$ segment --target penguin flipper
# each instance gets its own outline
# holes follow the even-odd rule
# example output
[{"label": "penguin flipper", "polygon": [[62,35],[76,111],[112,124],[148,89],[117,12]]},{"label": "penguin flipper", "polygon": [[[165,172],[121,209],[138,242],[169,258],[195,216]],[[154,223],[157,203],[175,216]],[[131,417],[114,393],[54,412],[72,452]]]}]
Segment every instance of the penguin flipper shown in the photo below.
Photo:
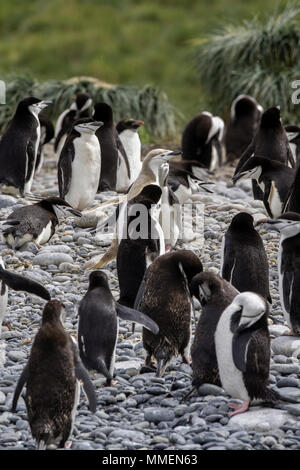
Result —
[{"label": "penguin flipper", "polygon": [[116,308],[116,312],[119,317],[124,320],[127,320],[142,324],[145,328],[149,329],[153,334],[158,334],[159,330],[159,328],[156,322],[155,322],[149,317],[141,312],[131,308],[123,306],[117,302],[115,304]]},{"label": "penguin flipper", "polygon": [[71,335],[73,355],[74,357],[75,375],[77,380],[82,381],[84,391],[88,399],[89,405],[90,410],[94,413],[96,410],[97,403],[97,399],[94,387],[92,383],[89,375],[80,358],[78,349],[74,338]]},{"label": "penguin flipper", "polygon": [[12,412],[16,412],[17,403],[22,390],[24,386],[27,381],[28,375],[28,365],[26,365],[21,374],[18,380],[14,393],[11,410]]},{"label": "penguin flipper", "polygon": [[71,147],[71,144],[70,144],[63,147],[61,154],[63,158],[59,158],[58,169],[58,182],[60,197],[64,198],[69,191],[72,177],[72,165],[73,155]]},{"label": "penguin flipper", "polygon": [[241,156],[237,166],[235,170],[234,175],[235,176],[239,173],[243,166],[254,153],[255,144],[254,139],[252,141]]},{"label": "penguin flipper", "polygon": [[51,300],[51,297],[47,289],[46,289],[39,283],[33,280],[6,270],[0,266],[0,280],[4,282],[8,287],[16,291],[23,291],[34,294],[48,301]]},{"label": "penguin flipper", "polygon": [[269,180],[265,182],[265,189],[263,197],[263,202],[270,218],[273,218],[273,215],[270,208],[269,201],[268,201],[271,189],[271,180],[270,182]]},{"label": "penguin flipper", "polygon": [[36,158],[35,151],[35,146],[34,144],[30,139],[27,144],[26,152],[27,156],[27,172],[25,178],[25,182],[28,182],[30,179],[35,169],[35,162]]},{"label": "penguin flipper", "polygon": [[144,276],[141,282],[135,299],[134,304],[134,309],[137,310],[139,309],[140,303],[143,296],[147,280],[148,269],[147,269],[144,274]]},{"label": "penguin flipper", "polygon": [[235,252],[229,237],[225,235],[224,242],[223,265],[222,263],[221,269],[221,273],[220,273],[222,278],[229,282],[231,282],[233,273],[233,270],[235,262]]},{"label": "penguin flipper", "polygon": [[252,331],[248,330],[241,330],[237,329],[233,336],[232,345],[232,350],[233,360],[235,365],[241,372],[245,372],[247,364],[246,365],[248,345],[251,338]]}]

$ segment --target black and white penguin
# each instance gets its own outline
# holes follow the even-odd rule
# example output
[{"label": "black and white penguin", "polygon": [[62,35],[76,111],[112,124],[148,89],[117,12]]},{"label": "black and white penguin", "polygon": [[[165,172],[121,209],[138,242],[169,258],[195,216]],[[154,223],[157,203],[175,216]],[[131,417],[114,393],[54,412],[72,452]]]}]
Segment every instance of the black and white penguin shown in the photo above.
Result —
[{"label": "black and white penguin", "polygon": [[66,139],[69,132],[75,120],[82,118],[90,117],[90,109],[92,105],[92,100],[88,94],[80,92],[76,96],[75,101],[71,104],[70,108],[67,109],[60,114],[57,120],[55,130],[55,135],[54,150],[57,156],[58,157]]},{"label": "black and white penguin", "polygon": [[235,403],[229,403],[229,407],[235,410],[229,413],[230,416],[247,411],[251,400],[256,399],[261,399],[265,401],[276,401],[278,397],[276,391],[269,388],[270,348],[270,339],[267,322],[269,310],[268,304],[264,298],[253,292],[244,292],[237,295],[229,306],[224,310],[219,319],[215,333],[215,343],[218,368],[222,386],[227,393],[233,397],[243,401],[242,406]]},{"label": "black and white penguin", "polygon": [[18,381],[14,394],[12,406],[12,412],[16,411],[17,403],[23,387],[26,383],[25,400],[30,428],[39,450],[43,450],[54,445],[59,448],[70,447],[71,442],[67,442],[72,432],[74,424],[76,411],[80,396],[80,381],[82,381],[84,390],[89,402],[89,407],[92,412],[96,412],[96,405],[97,401],[93,385],[85,368],[80,360],[76,343],[63,327],[64,305],[56,300],[50,300],[43,309],[42,324],[34,339],[29,359]]},{"label": "black and white penguin", "polygon": [[233,182],[235,183],[240,180],[249,179],[255,180],[263,192],[263,201],[269,216],[273,218],[278,217],[283,213],[283,208],[290,188],[295,178],[295,169],[287,166],[277,161],[263,157],[255,156],[250,158],[233,178]]},{"label": "black and white penguin", "polygon": [[[117,261],[117,270],[120,292],[120,297],[118,301],[121,304],[133,308],[135,302],[139,287],[143,279],[144,274],[147,268],[158,255],[163,254],[164,245],[164,241],[161,241],[162,231],[157,221],[153,218],[152,213],[154,207],[160,200],[162,191],[160,187],[155,185],[149,185],[144,187],[140,194],[128,203],[127,228],[127,237],[123,237],[118,246]],[[131,225],[135,228],[137,223],[139,223],[138,232],[132,232]],[[141,215],[143,218],[140,223]],[[134,258],[134,264],[131,262]],[[135,212],[138,211],[138,216]]]},{"label": "black and white penguin", "polygon": [[289,335],[300,335],[300,304],[299,300],[300,276],[300,213],[287,212],[276,219],[265,221],[265,226],[270,229],[280,232],[280,238],[277,262],[278,267],[279,285],[280,300],[283,311],[284,317],[290,329]]},{"label": "black and white penguin", "polygon": [[287,194],[286,200],[283,206],[283,212],[293,212],[300,213],[300,166],[298,166],[298,167],[295,174],[294,181],[293,181]]},{"label": "black and white penguin", "polygon": [[63,147],[61,151],[58,163],[58,181],[60,197],[69,203],[74,209],[83,210],[90,206],[94,201],[98,188],[101,169],[101,154],[99,141],[95,134],[96,132],[103,124],[102,122],[94,121],[93,118],[83,118],[74,122]]},{"label": "black and white penguin", "polygon": [[154,336],[150,331],[143,329],[143,345],[147,354],[145,362],[146,367],[152,367],[152,356],[157,360],[157,376],[163,375],[169,361],[180,354],[184,362],[190,364],[191,320],[191,314],[193,310],[193,304],[189,288],[189,284],[194,276],[203,270],[202,264],[199,258],[191,250],[180,250],[170,252],[156,258],[148,269],[139,290],[136,303],[136,307],[155,321],[159,327],[159,334]]},{"label": "black and white penguin", "polygon": [[118,338],[118,318],[140,323],[151,330],[154,336],[158,333],[158,325],[144,314],[140,312],[120,304],[116,302],[110,290],[107,277],[105,273],[100,271],[95,271],[90,274],[89,281],[89,288],[79,305],[78,341],[80,356],[85,367],[90,370],[95,370],[106,377],[106,385],[113,385],[115,354],[116,346]]},{"label": "black and white penguin", "polygon": [[272,304],[269,288],[269,268],[268,261],[263,242],[259,234],[255,229],[253,225],[253,218],[249,213],[241,212],[234,216],[229,227],[222,240],[220,273],[223,278],[229,282],[240,292],[248,291],[250,290],[261,295]]},{"label": "black and white penguin", "polygon": [[[277,161],[287,166],[295,167],[295,163],[286,133],[284,127],[282,126],[279,107],[271,107],[262,114],[259,127],[253,139],[241,157],[236,168],[234,175],[238,174],[247,160],[253,156],[260,156]],[[263,200],[263,194],[261,190],[254,181],[253,184],[253,188],[254,198]]]},{"label": "black and white penguin", "polygon": [[21,194],[30,193],[34,174],[40,139],[40,122],[38,116],[41,110],[48,106],[51,102],[38,99],[34,97],[28,97],[19,102],[15,113],[7,129],[0,140],[0,183],[18,188]]},{"label": "black and white penguin", "polygon": [[137,178],[142,168],[141,153],[141,142],[139,137],[138,130],[144,123],[144,121],[131,119],[125,119],[118,122],[116,129],[118,133],[118,137],[123,147],[126,156],[123,155],[123,151],[119,151],[119,157],[116,188],[118,192],[125,192],[129,187]]},{"label": "black and white penguin", "polygon": [[191,294],[197,298],[200,302],[202,307],[201,312],[196,328],[194,338],[191,349],[193,376],[192,385],[198,387],[204,383],[209,383],[221,386],[217,362],[214,336],[218,322],[223,311],[228,307],[239,292],[228,282],[213,272],[206,271],[198,274],[191,280]]},{"label": "black and white penguin", "polygon": [[229,121],[226,126],[225,135],[226,158],[227,162],[231,162],[238,158],[240,158],[251,142],[257,129],[263,109],[252,96],[241,94],[232,103]]},{"label": "black and white penguin", "polygon": [[5,312],[7,307],[8,297],[8,288],[12,289],[16,291],[24,291],[38,296],[48,301],[52,298],[49,293],[43,286],[37,282],[29,278],[9,271],[5,269],[4,263],[1,256],[0,258],[0,337],[1,335],[1,329]]},{"label": "black and white penguin", "polygon": [[[93,118],[97,121],[103,122],[103,126],[97,130],[96,135],[99,140],[101,151],[101,172],[98,190],[103,191],[109,190],[112,191],[116,191],[118,164],[119,157],[116,137],[117,133],[113,119],[113,112],[111,106],[103,102],[95,104],[94,109]],[[126,158],[126,153],[123,157]]]},{"label": "black and white penguin", "polygon": [[196,161],[180,160],[182,161],[170,161],[169,163],[168,186],[171,188],[179,203],[182,204],[188,200],[193,194],[198,193],[202,189],[208,192],[212,192],[206,186],[214,183],[210,181],[205,181],[197,175],[195,175],[195,169],[203,169],[203,166]]},{"label": "black and white penguin", "polygon": [[35,168],[35,172],[37,175],[40,171],[43,165],[44,159],[44,145],[48,143],[53,139],[55,131],[54,126],[51,120],[45,116],[41,114],[38,115],[41,129],[40,137],[40,141],[38,151]]},{"label": "black and white penguin", "polygon": [[285,127],[285,131],[286,131],[289,143],[297,169],[299,167],[300,161],[300,126],[289,125]]},{"label": "black and white penguin", "polygon": [[144,159],[142,165],[142,169],[138,177],[129,189],[128,193],[100,204],[100,205],[87,211],[89,213],[104,207],[115,204],[120,204],[118,213],[119,215],[115,217],[115,221],[118,221],[117,232],[109,248],[104,255],[97,255],[87,262],[85,266],[86,269],[97,269],[103,267],[115,258],[117,254],[119,240],[118,237],[118,233],[122,233],[123,229],[121,220],[126,212],[126,206],[129,201],[140,194],[144,187],[150,184],[161,186],[160,185],[162,166],[166,164],[171,159],[182,153],[178,151],[172,151],[164,149],[154,149],[149,152]]},{"label": "black and white penguin", "polygon": [[34,204],[21,207],[13,211],[3,223],[2,221],[3,236],[7,244],[14,249],[19,248],[25,243],[31,241],[35,243],[38,247],[48,242],[55,232],[56,227],[59,223],[59,219],[70,215],[77,216],[81,216],[81,212],[74,209],[63,199],[56,197],[51,197],[42,200]]},{"label": "black and white penguin", "polygon": [[207,112],[202,112],[190,121],[185,128],[182,135],[181,147],[182,149],[182,158],[185,160],[194,160],[198,161],[211,171],[222,165],[223,153],[222,143],[224,130],[224,123],[222,119]]}]

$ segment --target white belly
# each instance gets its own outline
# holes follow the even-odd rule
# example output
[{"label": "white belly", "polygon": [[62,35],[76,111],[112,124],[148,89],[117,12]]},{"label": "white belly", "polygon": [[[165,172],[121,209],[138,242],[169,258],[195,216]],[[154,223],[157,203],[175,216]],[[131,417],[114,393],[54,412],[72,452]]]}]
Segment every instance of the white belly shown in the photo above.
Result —
[{"label": "white belly", "polygon": [[36,241],[36,243],[41,245],[47,243],[51,236],[52,230],[52,225],[51,220],[42,231],[35,241]]},{"label": "white belly", "polygon": [[215,334],[215,342],[217,359],[220,377],[222,385],[225,391],[233,397],[243,400],[249,400],[250,398],[244,383],[242,372],[238,369],[236,367],[233,360],[232,349],[232,344],[233,334],[230,329],[230,320],[232,313],[229,306],[222,314],[218,323]]},{"label": "white belly", "polygon": [[[283,287],[283,274],[281,273],[282,255],[282,243],[286,237],[282,236],[281,236],[279,244],[278,255],[277,262],[278,270],[279,284],[279,288],[280,300],[284,318],[290,328],[292,328],[290,319],[290,315],[288,311],[286,310],[284,302]],[[291,291],[292,293],[292,289],[291,287]]]},{"label": "white belly", "polygon": [[283,205],[281,201],[277,190],[274,183],[272,181],[270,193],[268,199],[269,205],[274,218],[279,217],[282,213],[282,207]]},{"label": "white belly", "polygon": [[83,210],[92,204],[95,198],[97,191],[99,182],[101,167],[101,158],[100,147],[98,139],[94,134],[87,139],[82,137],[74,140],[75,157],[72,163],[72,174],[70,187],[65,199],[72,207],[79,210]]}]

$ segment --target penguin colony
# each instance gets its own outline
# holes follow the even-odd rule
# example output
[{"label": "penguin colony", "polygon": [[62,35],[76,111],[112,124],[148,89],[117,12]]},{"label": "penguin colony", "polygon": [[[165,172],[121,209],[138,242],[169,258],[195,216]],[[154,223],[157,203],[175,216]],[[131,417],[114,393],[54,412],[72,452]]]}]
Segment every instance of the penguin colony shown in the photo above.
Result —
[{"label": "penguin colony", "polygon": [[[8,288],[39,296],[46,301],[26,365],[16,383],[11,405],[12,412],[17,412],[19,399],[23,392],[31,432],[38,449],[70,448],[82,384],[90,412],[97,411],[97,393],[90,376],[98,372],[105,377],[105,386],[115,386],[117,379],[115,371],[116,348],[119,336],[119,318],[141,325],[145,362],[139,373],[150,372],[162,377],[173,358],[180,356],[193,370],[190,394],[206,383],[221,386],[227,394],[242,403],[230,402],[230,416],[247,411],[254,399],[273,404],[284,399],[276,388],[269,385],[270,347],[268,317],[272,304],[269,287],[269,262],[259,229],[280,231],[278,258],[279,291],[283,314],[292,335],[300,336],[300,307],[298,295],[300,235],[299,154],[299,126],[282,126],[279,106],[264,111],[252,96],[240,95],[233,101],[228,123],[206,111],[193,118],[183,131],[180,151],[157,148],[142,157],[138,130],[145,122],[128,117],[115,125],[112,108],[107,103],[94,103],[86,93],[79,93],[70,107],[59,116],[54,133],[53,124],[38,113],[52,103],[30,96],[19,103],[9,126],[0,140],[0,184],[3,193],[19,192],[21,204],[1,221],[2,238],[14,251],[31,241],[39,248],[50,240],[61,218],[94,214],[115,207],[98,225],[97,232],[113,221],[115,236],[103,255],[97,255],[82,268],[88,268],[88,289],[78,305],[78,322],[77,339],[70,335],[64,327],[65,306],[34,280],[7,270],[1,259],[0,268],[0,328],[4,321],[9,296]],[[266,215],[257,221],[243,210],[234,217],[223,236],[220,258],[219,274],[206,268],[199,254],[181,246],[181,205],[194,196],[200,198],[213,178],[214,171],[224,165],[236,167],[232,177],[233,185],[244,179],[252,179],[254,198],[262,199]],[[57,161],[58,196],[45,198],[30,194],[34,177],[41,169],[45,160],[43,146],[53,138]],[[114,297],[106,273],[97,269],[104,267],[116,258],[120,299]],[[163,222],[166,217],[174,221],[175,230],[170,235]],[[143,227],[136,213],[136,206],[146,215],[147,228]],[[201,315],[196,323],[194,307],[196,300],[201,304]],[[107,198],[105,191],[122,192],[118,198]],[[192,323],[196,331],[192,337]]]}]

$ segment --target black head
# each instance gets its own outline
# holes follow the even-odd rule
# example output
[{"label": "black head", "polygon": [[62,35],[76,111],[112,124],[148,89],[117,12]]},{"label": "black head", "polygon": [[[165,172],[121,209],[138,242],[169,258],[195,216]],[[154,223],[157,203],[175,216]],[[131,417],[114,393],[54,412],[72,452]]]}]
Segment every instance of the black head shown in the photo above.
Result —
[{"label": "black head", "polygon": [[256,101],[250,96],[246,95],[242,95],[236,99],[233,103],[233,108],[232,113],[234,113],[235,119],[238,119],[247,116],[251,117],[256,115],[258,110]]},{"label": "black head", "polygon": [[178,272],[186,277],[188,283],[190,283],[193,277],[198,273],[203,271],[203,266],[198,256],[190,250],[176,250],[161,256],[155,260],[161,266],[171,270],[175,272]]},{"label": "black head", "polygon": [[106,274],[102,271],[98,270],[100,271],[94,271],[90,274],[89,279],[89,290],[91,290],[99,287],[103,287],[108,289],[109,290],[108,278]]},{"label": "black head", "polygon": [[81,118],[76,120],[72,125],[72,130],[77,132],[77,133],[81,134],[85,133],[86,134],[94,134],[99,128],[103,126],[103,122],[101,121],[95,121],[93,118],[89,117],[84,117],[86,118]]},{"label": "black head", "polygon": [[62,323],[65,313],[65,305],[59,301],[54,299],[55,300],[51,300],[45,305],[42,316],[42,324],[49,323]]},{"label": "black head", "polygon": [[229,229],[239,230],[250,229],[254,229],[254,224],[253,226],[254,221],[253,216],[245,212],[241,212],[237,214],[232,218],[232,220]]},{"label": "black head", "polygon": [[131,118],[129,119],[120,120],[116,126],[117,131],[120,133],[123,131],[128,129],[133,131],[137,131],[137,130],[140,126],[144,124],[144,121],[139,120],[135,120]]},{"label": "black head", "polygon": [[270,129],[278,127],[281,127],[280,114],[280,108],[278,107],[272,107],[267,110],[262,114],[261,121],[261,127],[266,129]]},{"label": "black head", "polygon": [[197,298],[200,302],[202,306],[206,305],[211,299],[215,295],[221,295],[222,288],[224,281],[220,276],[213,272],[205,271],[207,272],[202,272],[193,277],[190,286],[190,290],[191,294]]},{"label": "black head", "polygon": [[148,208],[149,207],[153,204],[157,204],[161,197],[162,191],[160,187],[156,185],[148,185],[143,188],[143,189],[139,194],[139,195],[132,199],[132,203],[141,204],[141,203],[146,204]]},{"label": "black head", "polygon": [[19,102],[16,112],[17,113],[32,112],[36,115],[38,115],[40,111],[46,107],[50,104],[51,104],[51,101],[46,101],[39,99],[35,97],[27,97]]},{"label": "black head", "polygon": [[262,172],[271,171],[281,170],[287,167],[286,165],[271,159],[261,156],[255,156],[250,158],[249,158],[239,171],[238,173],[233,176],[232,181],[235,183],[240,180],[250,179],[254,179],[258,180],[262,173]]},{"label": "black head", "polygon": [[300,214],[293,212],[287,212],[274,219],[263,219],[259,222],[265,226],[263,227],[270,230],[274,230],[278,232],[282,232],[286,235],[290,237],[297,235],[300,231]]},{"label": "black head", "polygon": [[83,93],[81,92],[76,95],[75,103],[76,101],[76,106],[78,111],[82,110],[83,107],[85,110],[87,106],[88,107],[92,104],[90,96],[86,93]]},{"label": "black head", "polygon": [[59,197],[50,197],[42,200],[37,203],[36,204],[46,209],[55,214],[58,218],[60,217],[64,217],[70,215],[81,217],[81,212],[75,209],[63,199]]},{"label": "black head", "polygon": [[113,112],[111,106],[106,103],[102,102],[100,102],[95,104],[93,118],[98,121],[102,121],[105,124],[109,124],[113,122]]}]

